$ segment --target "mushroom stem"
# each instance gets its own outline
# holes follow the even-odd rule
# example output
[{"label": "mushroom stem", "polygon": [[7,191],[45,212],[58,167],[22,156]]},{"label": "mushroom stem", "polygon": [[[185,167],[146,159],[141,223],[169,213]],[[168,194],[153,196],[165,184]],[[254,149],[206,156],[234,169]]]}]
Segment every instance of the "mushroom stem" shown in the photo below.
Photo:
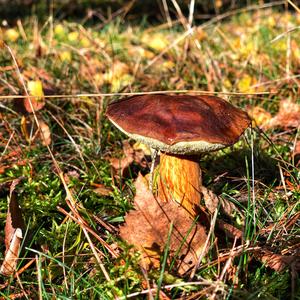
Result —
[{"label": "mushroom stem", "polygon": [[174,155],[162,153],[160,159],[158,182],[158,196],[161,201],[169,201],[171,198],[177,202],[190,213],[192,217],[196,217],[198,213],[201,196],[200,192],[202,184],[202,176],[200,167],[197,161],[190,156],[178,155]]}]

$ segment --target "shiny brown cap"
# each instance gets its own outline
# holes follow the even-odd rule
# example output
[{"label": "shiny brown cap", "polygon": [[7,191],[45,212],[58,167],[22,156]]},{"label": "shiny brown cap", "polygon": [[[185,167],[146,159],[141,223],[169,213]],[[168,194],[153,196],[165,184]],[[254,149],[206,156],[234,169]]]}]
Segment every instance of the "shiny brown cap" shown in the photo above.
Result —
[{"label": "shiny brown cap", "polygon": [[148,95],[134,96],[109,104],[106,115],[115,126],[132,138],[147,144],[156,149],[170,153],[183,154],[190,154],[213,151],[234,144],[250,124],[251,121],[246,112],[239,109],[219,97],[203,95],[199,96],[183,95],[167,95],[159,94],[157,95]]}]

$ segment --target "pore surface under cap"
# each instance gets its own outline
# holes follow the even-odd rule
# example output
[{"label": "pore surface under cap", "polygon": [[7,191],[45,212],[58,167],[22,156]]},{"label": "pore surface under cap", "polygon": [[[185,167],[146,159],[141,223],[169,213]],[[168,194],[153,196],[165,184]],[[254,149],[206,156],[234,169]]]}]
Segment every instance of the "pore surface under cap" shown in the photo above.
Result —
[{"label": "pore surface under cap", "polygon": [[250,124],[250,120],[247,114],[224,100],[215,96],[165,95],[151,95],[133,96],[108,105],[107,116],[118,128],[129,136],[150,145],[152,147],[167,152],[181,154],[187,154],[198,153],[216,150],[230,145],[236,142],[244,131]]}]

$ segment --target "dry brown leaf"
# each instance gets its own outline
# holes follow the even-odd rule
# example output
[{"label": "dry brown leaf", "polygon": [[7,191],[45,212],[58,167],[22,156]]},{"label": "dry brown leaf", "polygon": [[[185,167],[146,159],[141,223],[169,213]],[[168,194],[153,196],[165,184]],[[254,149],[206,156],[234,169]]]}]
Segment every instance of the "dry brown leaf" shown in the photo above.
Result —
[{"label": "dry brown leaf", "polygon": [[205,205],[211,214],[213,214],[217,208],[219,203],[219,198],[210,190],[202,186],[201,189],[201,191]]},{"label": "dry brown leaf", "polygon": [[222,198],[220,199],[221,205],[221,206],[223,210],[227,216],[231,217],[233,213],[239,211],[236,205],[230,201],[226,199]]},{"label": "dry brown leaf", "polygon": [[296,128],[300,126],[300,105],[290,100],[282,100],[280,103],[279,110],[276,116],[274,117],[268,122],[263,126],[266,130],[267,129],[275,127],[280,127],[284,129],[291,128]]},{"label": "dry brown leaf", "polygon": [[207,238],[204,227],[197,223],[194,223],[187,211],[172,201],[161,203],[156,200],[148,188],[148,185],[144,177],[140,173],[135,183],[136,191],[136,195],[134,199],[134,206],[136,210],[130,212],[125,216],[126,223],[120,229],[120,236],[130,244],[132,244],[143,253],[143,261],[147,267],[153,266],[156,267],[159,265],[159,258],[162,253],[167,242],[169,232],[172,221],[173,223],[173,230],[170,241],[169,250],[169,258],[176,257],[178,271],[181,275],[194,266]]},{"label": "dry brown leaf", "polygon": [[243,236],[243,232],[237,228],[232,225],[225,222],[221,220],[217,220],[217,224],[219,228],[225,232],[230,238],[235,238],[241,239]]},{"label": "dry brown leaf", "polygon": [[14,193],[15,186],[19,183],[21,179],[16,179],[18,180],[14,180],[10,188],[9,206],[6,220],[5,231],[5,242],[6,250],[5,257],[0,269],[0,274],[6,276],[10,276],[16,271],[16,267],[18,259],[19,252],[22,239],[22,229],[24,228],[24,224],[20,207],[19,207],[17,199]]},{"label": "dry brown leaf", "polygon": [[111,195],[113,191],[113,189],[111,188],[109,188],[102,184],[96,184],[94,183],[91,185],[96,186],[96,189],[92,190],[95,191],[93,192],[99,195],[107,196],[111,196]]},{"label": "dry brown leaf", "polygon": [[129,167],[134,164],[135,164],[141,169],[145,169],[148,167],[147,160],[146,162],[144,151],[140,149],[134,149],[126,139],[124,142],[123,140],[123,149],[124,157],[122,158],[110,158],[110,162],[116,176],[120,175],[125,177],[128,176],[129,172]]},{"label": "dry brown leaf", "polygon": [[231,202],[226,199],[220,198],[210,190],[202,186],[201,189],[201,191],[205,205],[211,214],[213,214],[217,208],[220,202],[222,208],[226,215],[231,216],[233,212],[238,210],[236,206]]},{"label": "dry brown leaf", "polygon": [[[31,112],[40,110],[41,109],[45,106],[45,100],[38,100],[38,101],[33,98],[29,99],[30,98],[25,98],[23,104],[24,102],[24,106],[27,112],[31,113]],[[31,101],[31,105],[30,104],[30,99]],[[32,108],[31,106],[32,105]]]},{"label": "dry brown leaf", "polygon": [[40,134],[39,135],[43,145],[45,146],[49,146],[51,143],[51,134],[49,126],[43,121],[44,120],[39,119]]},{"label": "dry brown leaf", "polygon": [[256,255],[256,257],[269,267],[273,269],[278,272],[282,271],[293,264],[294,264],[296,270],[300,270],[300,257],[298,256],[291,256],[293,255],[285,256],[280,254],[276,254],[268,250],[262,250],[262,252]]},{"label": "dry brown leaf", "polygon": [[133,163],[134,159],[134,151],[130,145],[128,141],[124,140],[126,141],[123,141],[123,147],[124,157],[122,158],[111,158],[110,161],[112,167],[116,174],[116,175],[120,175],[123,176],[125,170]]}]

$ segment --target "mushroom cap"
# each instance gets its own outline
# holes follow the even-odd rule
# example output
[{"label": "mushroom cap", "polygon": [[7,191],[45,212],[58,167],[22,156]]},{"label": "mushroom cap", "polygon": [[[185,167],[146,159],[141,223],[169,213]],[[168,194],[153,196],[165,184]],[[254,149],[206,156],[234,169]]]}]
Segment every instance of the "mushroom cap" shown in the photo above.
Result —
[{"label": "mushroom cap", "polygon": [[139,95],[126,98],[108,105],[106,115],[115,126],[130,137],[136,140],[146,144],[155,149],[169,153],[180,154],[194,154],[213,151],[226,147],[235,143],[250,124],[250,119],[247,113],[218,97],[214,96],[201,95],[197,96],[185,95],[171,95],[157,94],[155,95]]}]

